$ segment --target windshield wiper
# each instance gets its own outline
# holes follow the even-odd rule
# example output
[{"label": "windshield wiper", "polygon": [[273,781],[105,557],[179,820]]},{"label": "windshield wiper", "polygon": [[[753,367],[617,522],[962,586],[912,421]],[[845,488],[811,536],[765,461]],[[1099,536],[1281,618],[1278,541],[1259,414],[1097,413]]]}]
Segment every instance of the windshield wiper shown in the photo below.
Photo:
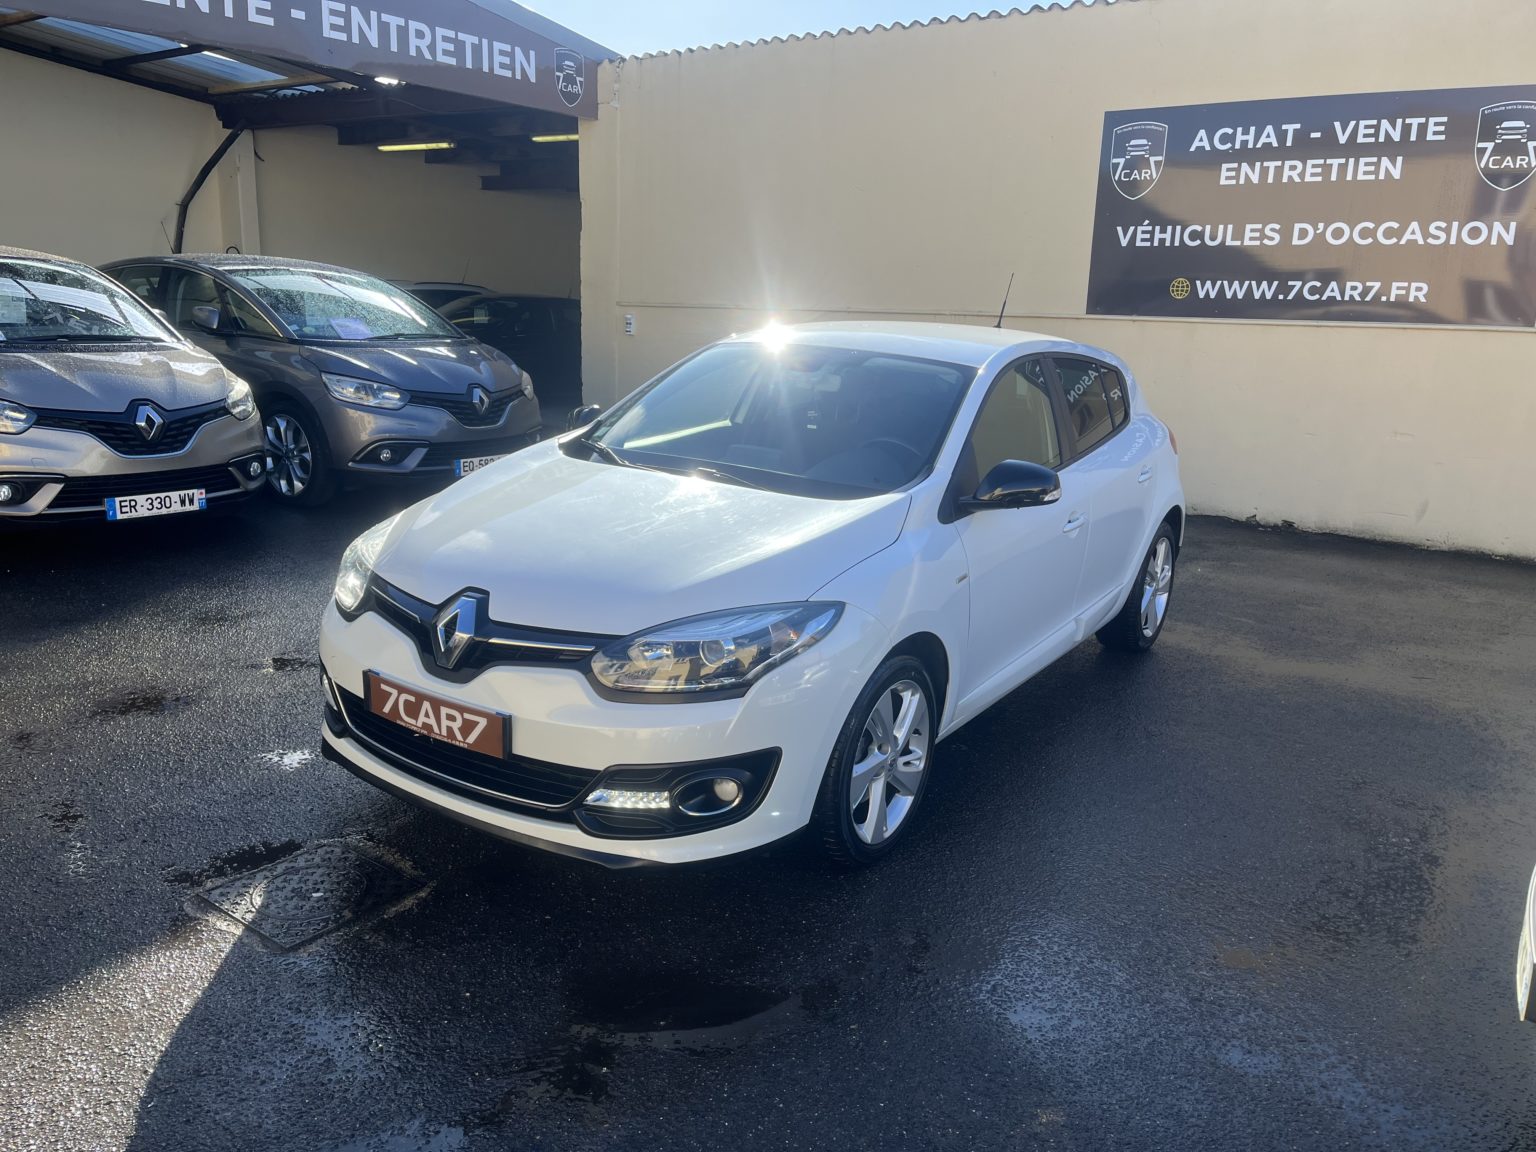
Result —
[{"label": "windshield wiper", "polygon": [[671,470],[626,459],[610,446],[586,436],[576,437],[573,442],[585,446],[608,462],[619,466],[658,472],[670,472]]},{"label": "windshield wiper", "polygon": [[772,491],[767,487],[744,478],[721,470],[706,466],[698,466],[689,470],[686,474],[733,484],[757,490]]},{"label": "windshield wiper", "polygon": [[146,343],[167,342],[159,337],[123,334],[86,335],[80,334],[62,333],[48,336],[9,338],[6,342],[15,344],[62,343],[110,343],[125,342]]}]

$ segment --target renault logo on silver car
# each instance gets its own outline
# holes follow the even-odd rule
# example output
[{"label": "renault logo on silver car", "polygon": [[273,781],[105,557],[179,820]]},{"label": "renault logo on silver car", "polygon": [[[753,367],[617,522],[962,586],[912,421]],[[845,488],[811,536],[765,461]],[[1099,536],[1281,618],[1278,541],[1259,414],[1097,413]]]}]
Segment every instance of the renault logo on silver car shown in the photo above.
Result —
[{"label": "renault logo on silver car", "polygon": [[134,418],[134,423],[146,441],[152,442],[158,438],[166,422],[165,418],[153,404],[143,403],[137,408]]},{"label": "renault logo on silver car", "polygon": [[432,641],[435,659],[441,667],[451,670],[457,666],[475,636],[480,612],[480,597],[466,593],[443,608],[433,622]]}]

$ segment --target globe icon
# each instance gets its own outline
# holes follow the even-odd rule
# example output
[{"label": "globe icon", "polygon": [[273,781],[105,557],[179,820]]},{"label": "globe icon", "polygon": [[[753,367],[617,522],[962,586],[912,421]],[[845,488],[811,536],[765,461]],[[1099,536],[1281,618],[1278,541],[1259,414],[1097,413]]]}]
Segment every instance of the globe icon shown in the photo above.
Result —
[{"label": "globe icon", "polygon": [[1169,287],[1170,295],[1176,300],[1184,300],[1191,294],[1192,288],[1191,282],[1186,278],[1181,277],[1173,280]]}]

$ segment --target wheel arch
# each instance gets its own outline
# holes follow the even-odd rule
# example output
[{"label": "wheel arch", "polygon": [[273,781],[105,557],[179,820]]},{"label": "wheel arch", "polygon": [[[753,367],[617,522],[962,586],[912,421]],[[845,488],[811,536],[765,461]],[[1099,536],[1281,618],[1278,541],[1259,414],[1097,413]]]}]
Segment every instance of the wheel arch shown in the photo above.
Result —
[{"label": "wheel arch", "polygon": [[1182,548],[1186,516],[1184,508],[1180,505],[1174,504],[1163,518],[1162,523],[1168,524],[1173,534],[1176,548]]},{"label": "wheel arch", "polygon": [[898,656],[909,655],[920,661],[928,672],[936,694],[936,711],[942,722],[945,712],[950,676],[950,663],[946,647],[940,637],[932,632],[923,631],[910,635],[891,648],[882,662]]}]

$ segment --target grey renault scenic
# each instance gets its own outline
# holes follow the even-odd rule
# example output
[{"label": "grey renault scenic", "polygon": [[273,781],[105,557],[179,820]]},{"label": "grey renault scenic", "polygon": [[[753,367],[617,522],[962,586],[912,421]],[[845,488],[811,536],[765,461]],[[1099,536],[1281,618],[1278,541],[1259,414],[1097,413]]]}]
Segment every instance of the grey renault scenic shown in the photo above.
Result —
[{"label": "grey renault scenic", "polygon": [[507,356],[464,335],[426,305],[393,284],[358,272],[306,261],[230,254],[157,257],[114,262],[102,268],[146,303],[163,311],[181,332],[251,383],[263,416],[271,488],[283,499],[309,504],[324,501],[343,477],[462,476],[537,439],[540,419],[531,379]]},{"label": "grey renault scenic", "polygon": [[86,265],[35,252],[0,246],[0,528],[83,519],[126,520],[206,510],[231,504],[262,485],[266,467],[261,428],[250,388],[209,355],[190,346],[137,299]]}]

